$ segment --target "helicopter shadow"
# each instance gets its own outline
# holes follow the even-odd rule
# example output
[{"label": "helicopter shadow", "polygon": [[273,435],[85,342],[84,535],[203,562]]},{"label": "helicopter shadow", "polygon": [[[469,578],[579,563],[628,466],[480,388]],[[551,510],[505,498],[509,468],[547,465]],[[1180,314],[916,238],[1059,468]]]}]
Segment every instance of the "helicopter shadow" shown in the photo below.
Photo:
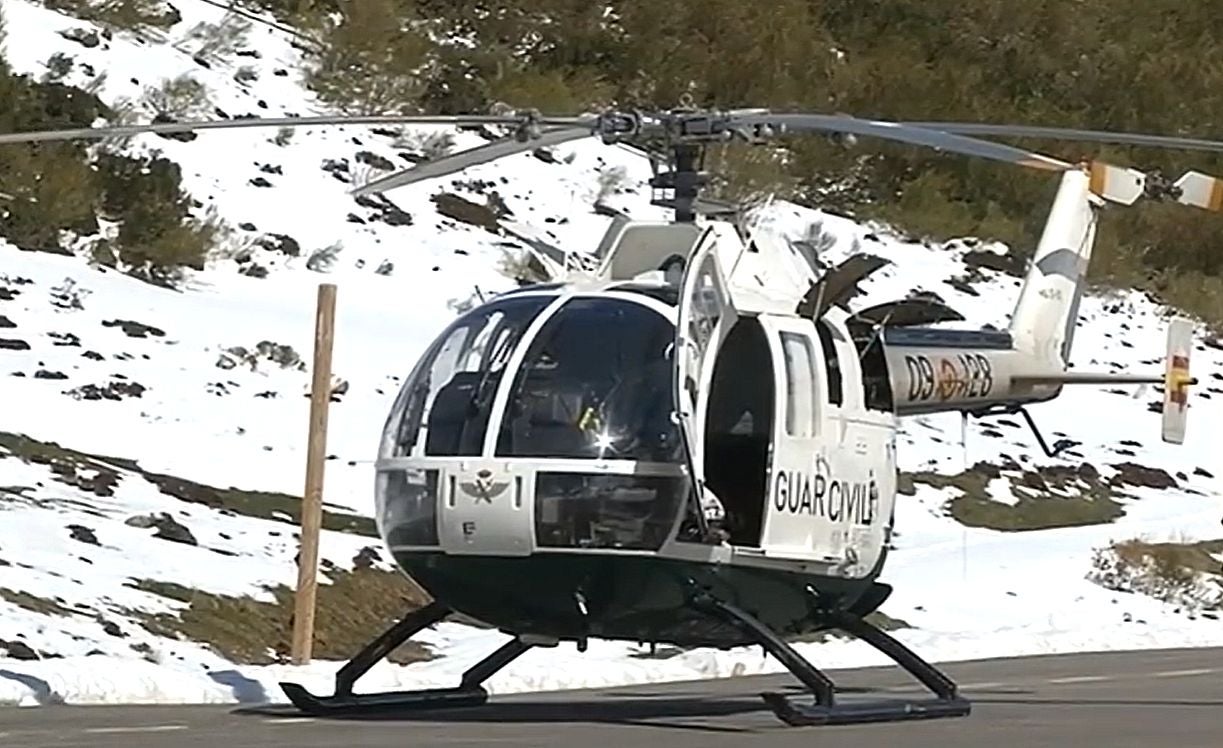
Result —
[{"label": "helicopter shadow", "polygon": [[[329,721],[374,722],[434,722],[454,724],[607,724],[728,733],[749,733],[761,731],[761,727],[710,723],[705,720],[754,714],[773,716],[757,695],[717,697],[688,695],[666,695],[641,694],[634,696],[617,696],[571,700],[515,700],[470,707],[379,711],[362,714],[338,714],[315,717]],[[294,707],[285,705],[237,707],[232,713],[282,718],[303,716]]]},{"label": "helicopter shadow", "polygon": [[1217,709],[1223,706],[1223,700],[1215,699],[1168,699],[1146,698],[1080,698],[1021,696],[1008,694],[999,696],[973,699],[974,703],[983,704],[1018,706],[1047,706],[1153,708],[1208,708]]},{"label": "helicopter shadow", "polygon": [[[456,724],[608,724],[740,734],[764,732],[782,727],[757,692],[721,695],[698,691],[649,691],[629,688],[610,690],[599,696],[570,700],[517,698],[473,707],[387,710],[362,714],[338,714],[315,717],[329,721],[378,722],[434,722]],[[290,705],[239,706],[233,713],[280,717],[300,717],[301,713]],[[856,698],[868,697],[889,700],[899,696],[891,688],[837,687],[837,693]],[[787,684],[771,690],[785,693],[799,704],[810,697],[802,686]],[[718,724],[716,719],[758,715],[762,722],[748,725]],[[1031,691],[1016,689],[981,693],[996,693],[999,700],[1018,699],[1032,695]]]}]

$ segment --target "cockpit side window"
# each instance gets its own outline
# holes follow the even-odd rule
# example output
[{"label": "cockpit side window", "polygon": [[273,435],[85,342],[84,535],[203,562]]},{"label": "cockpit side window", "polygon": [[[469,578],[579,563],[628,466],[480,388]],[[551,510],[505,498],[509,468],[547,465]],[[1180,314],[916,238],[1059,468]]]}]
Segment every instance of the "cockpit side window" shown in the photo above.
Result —
[{"label": "cockpit side window", "polygon": [[556,297],[552,296],[513,297],[476,308],[454,322],[419,366],[416,375],[404,384],[392,456],[474,456],[480,454],[493,396],[497,389],[506,361],[526,327]]},{"label": "cockpit side window", "polygon": [[673,422],[672,363],[668,354],[675,335],[673,323],[651,308],[628,300],[578,297],[565,304],[544,326],[532,342],[514,381],[497,440],[497,456],[578,459],[612,459],[678,463],[682,456],[678,432]]}]

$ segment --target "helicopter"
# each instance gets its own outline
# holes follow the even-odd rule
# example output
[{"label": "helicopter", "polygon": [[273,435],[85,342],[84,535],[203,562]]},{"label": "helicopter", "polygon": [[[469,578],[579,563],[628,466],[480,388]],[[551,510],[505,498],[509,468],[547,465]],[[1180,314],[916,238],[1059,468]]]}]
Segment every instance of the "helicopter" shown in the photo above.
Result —
[{"label": "helicopter", "polygon": [[[181,122],[0,134],[0,144],[230,128],[402,124],[508,126],[512,132],[491,143],[367,183],[352,194],[381,193],[510,155],[588,137],[643,150],[654,165],[652,204],[674,211],[670,222],[615,217],[598,243],[581,252],[536,243],[529,248],[550,277],[494,296],[460,314],[430,343],[402,384],[383,425],[375,469],[375,521],[396,565],[429,593],[433,602],[407,613],[338,669],[333,696],[318,696],[292,681],[279,684],[296,709],[314,716],[464,707],[486,703],[486,680],[528,650],[572,641],[583,652],[591,638],[723,649],[758,644],[801,682],[811,704],[775,692],[760,694],[779,719],[791,726],[964,717],[972,707],[950,678],[868,619],[893,592],[880,580],[893,531],[898,478],[896,439],[900,417],[943,411],[972,416],[1022,413],[1046,454],[1055,455],[1025,408],[1060,396],[1066,384],[1163,384],[1162,439],[1182,444],[1186,431],[1193,321],[1171,318],[1162,373],[1122,374],[1071,370],[1072,342],[1100,215],[1109,204],[1128,206],[1146,197],[1218,212],[1223,206],[1223,181],[1191,170],[1176,181],[1098,161],[1070,162],[970,135],[1037,137],[1222,151],[1221,142],[1153,135],[974,123],[906,123],[767,109],[707,110],[685,106],[661,111],[611,110],[574,116],[545,116],[534,110],[451,116],[328,116]],[[858,254],[831,268],[794,245],[728,220],[736,207],[701,197],[706,148],[733,140],[760,143],[791,132],[878,138],[1060,174],[1060,183],[1006,329],[940,327],[964,318],[937,299],[915,296],[853,312],[845,302],[858,284],[887,262]],[[510,640],[466,671],[455,687],[379,693],[355,693],[357,679],[410,637],[457,612],[511,635]],[[834,681],[792,647],[794,637],[841,630],[882,652],[932,692],[924,699],[840,701]]]}]

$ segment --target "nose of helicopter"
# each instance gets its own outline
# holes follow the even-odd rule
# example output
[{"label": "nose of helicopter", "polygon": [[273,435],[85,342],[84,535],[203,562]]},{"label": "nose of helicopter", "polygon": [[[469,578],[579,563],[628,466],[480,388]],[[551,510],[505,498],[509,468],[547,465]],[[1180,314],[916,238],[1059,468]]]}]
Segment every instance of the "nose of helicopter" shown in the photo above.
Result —
[{"label": "nose of helicopter", "polygon": [[467,313],[441,334],[404,382],[387,420],[379,453],[376,490],[380,532],[393,553],[520,557],[538,552],[589,549],[657,550],[679,518],[688,490],[678,429],[672,418],[672,362],[665,353],[674,341],[674,326],[661,302],[644,297],[610,298],[593,294],[554,298],[550,296],[497,299]]},{"label": "nose of helicopter", "polygon": [[681,514],[690,486],[682,467],[676,465],[622,464],[565,464],[561,461],[475,459],[428,463],[419,468],[382,470],[379,481],[379,527],[392,553],[438,552],[455,556],[523,557],[539,552],[585,549],[658,550]]}]

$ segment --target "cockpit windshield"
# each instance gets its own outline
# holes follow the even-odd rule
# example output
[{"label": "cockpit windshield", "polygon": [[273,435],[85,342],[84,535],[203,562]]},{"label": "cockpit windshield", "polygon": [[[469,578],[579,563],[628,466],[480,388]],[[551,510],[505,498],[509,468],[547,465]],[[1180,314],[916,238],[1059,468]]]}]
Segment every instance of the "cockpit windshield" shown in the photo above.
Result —
[{"label": "cockpit windshield", "polygon": [[481,453],[493,399],[508,359],[526,327],[556,296],[530,295],[510,298],[476,308],[454,322],[433,346],[411,380],[405,383],[394,413],[398,420],[390,456],[475,456]]},{"label": "cockpit windshield", "polygon": [[514,381],[498,436],[496,456],[572,459],[608,459],[674,463],[682,461],[682,445],[673,420],[672,366],[669,354],[675,330],[670,320],[648,306],[622,299],[577,297],[563,305],[547,322],[532,341]]}]

